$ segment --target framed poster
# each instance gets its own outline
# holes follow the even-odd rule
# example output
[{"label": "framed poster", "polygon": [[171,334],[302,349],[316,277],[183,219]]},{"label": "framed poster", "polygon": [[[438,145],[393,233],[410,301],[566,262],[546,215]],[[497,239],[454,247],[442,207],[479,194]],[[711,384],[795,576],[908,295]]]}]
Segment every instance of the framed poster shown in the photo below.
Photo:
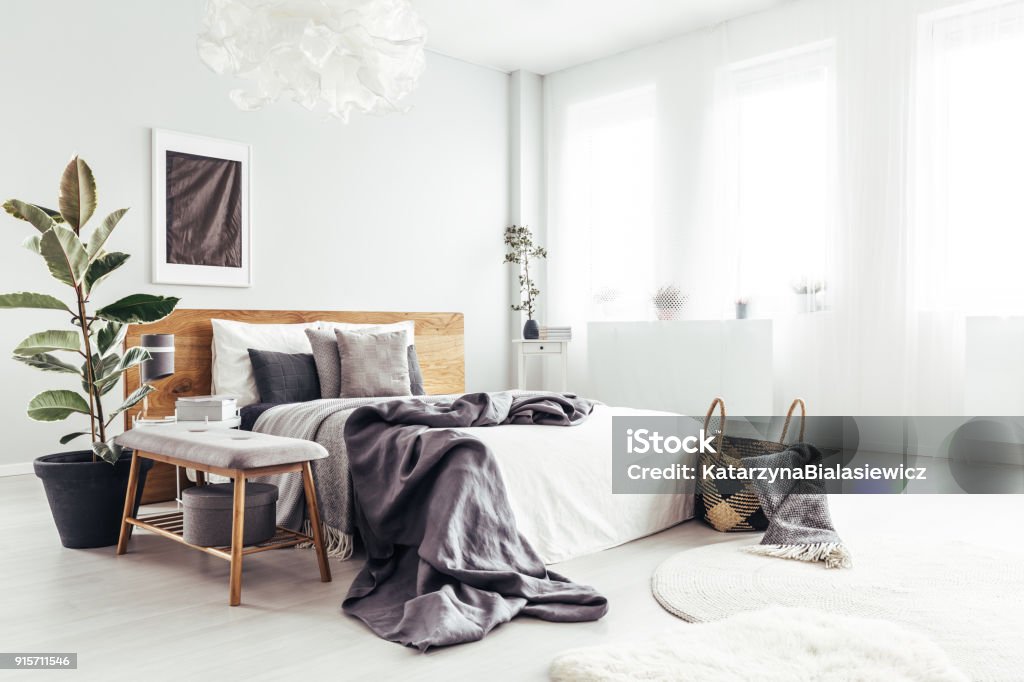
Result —
[{"label": "framed poster", "polygon": [[251,166],[251,147],[247,144],[158,129],[153,129],[153,148],[153,281],[157,283],[233,287],[249,287],[253,285],[251,213],[250,208]]}]

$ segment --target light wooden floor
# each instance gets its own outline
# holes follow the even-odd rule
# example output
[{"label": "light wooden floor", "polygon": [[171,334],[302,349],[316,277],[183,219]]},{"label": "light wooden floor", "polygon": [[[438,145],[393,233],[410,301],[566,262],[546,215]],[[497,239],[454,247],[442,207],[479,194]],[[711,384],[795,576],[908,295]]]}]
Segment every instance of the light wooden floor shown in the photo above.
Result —
[{"label": "light wooden floor", "polygon": [[[32,476],[0,478],[0,534],[7,549],[0,561],[4,605],[0,614],[0,652],[79,652],[79,670],[7,674],[8,678],[115,680],[290,680],[315,675],[320,679],[429,680],[542,680],[554,655],[571,647],[645,638],[669,628],[688,627],[658,607],[648,589],[651,573],[662,560],[685,548],[733,538],[691,522],[621,547],[560,564],[555,569],[575,580],[597,586],[610,600],[610,613],[599,622],[577,624],[549,623],[523,617],[501,627],[482,641],[422,654],[375,638],[361,623],[340,614],[340,603],[358,567],[358,561],[332,561],[334,583],[319,583],[314,553],[304,550],[281,550],[251,557],[245,564],[243,605],[233,609],[226,606],[228,563],[142,532],[136,532],[127,555],[115,559],[114,549],[68,550],[60,547],[39,481]],[[837,527],[862,532],[877,529],[934,537],[935,542],[953,535],[997,543],[1019,535],[1019,524],[1024,515],[1024,496],[849,496],[832,499]]]}]

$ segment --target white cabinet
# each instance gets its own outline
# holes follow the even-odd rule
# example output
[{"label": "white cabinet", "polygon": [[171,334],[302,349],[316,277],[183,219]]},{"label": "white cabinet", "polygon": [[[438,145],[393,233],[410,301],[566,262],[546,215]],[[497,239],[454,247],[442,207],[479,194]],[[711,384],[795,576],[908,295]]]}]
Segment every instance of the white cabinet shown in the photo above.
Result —
[{"label": "white cabinet", "polygon": [[588,323],[587,342],[588,396],[613,405],[679,412],[693,416],[703,416],[713,397],[724,396],[730,413],[737,415],[771,415],[773,405],[772,323],[768,320],[594,322]]}]

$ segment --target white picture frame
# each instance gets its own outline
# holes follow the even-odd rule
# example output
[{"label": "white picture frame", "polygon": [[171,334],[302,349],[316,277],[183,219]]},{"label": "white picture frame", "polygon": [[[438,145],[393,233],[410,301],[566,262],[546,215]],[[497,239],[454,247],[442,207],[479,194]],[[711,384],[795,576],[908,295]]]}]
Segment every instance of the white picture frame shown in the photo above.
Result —
[{"label": "white picture frame", "polygon": [[[254,285],[251,201],[251,182],[252,152],[250,144],[154,128],[152,134],[152,279],[153,283],[225,287],[250,287]],[[238,198],[230,201],[240,215],[240,228],[237,235],[231,236],[230,256],[218,256],[213,252],[194,249],[185,259],[178,253],[168,254],[168,229],[179,232],[183,230],[208,229],[184,218],[171,216],[169,227],[168,192],[181,194],[181,188],[168,190],[168,159],[203,157],[216,165],[218,161],[237,162],[240,166],[232,166],[233,178],[232,191],[238,191]],[[215,260],[226,258],[237,264],[199,264],[187,261],[202,260],[208,257]],[[173,202],[191,201],[188,197],[177,196],[172,198]],[[170,247],[179,250],[186,247]]]}]

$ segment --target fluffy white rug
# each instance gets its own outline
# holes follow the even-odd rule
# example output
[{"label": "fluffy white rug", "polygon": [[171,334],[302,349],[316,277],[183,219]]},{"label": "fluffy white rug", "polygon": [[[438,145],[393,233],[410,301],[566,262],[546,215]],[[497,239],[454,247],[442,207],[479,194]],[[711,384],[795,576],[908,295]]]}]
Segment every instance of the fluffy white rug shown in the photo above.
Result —
[{"label": "fluffy white rug", "polygon": [[750,536],[684,551],[666,560],[656,571],[651,583],[654,596],[667,610],[689,622],[711,622],[739,613],[773,606],[806,607],[838,614],[889,620],[904,625],[934,641],[973,681],[1021,681],[1024,677],[1024,556],[1007,548],[984,547],[956,541],[917,542],[909,529],[901,538],[870,535],[844,537],[856,557],[852,569],[828,570],[819,565],[753,555],[739,549],[758,540]]},{"label": "fluffy white rug", "polygon": [[891,622],[832,614],[805,608],[776,607],[744,613],[712,623],[681,626],[653,641],[570,650],[555,659],[549,673],[555,682],[582,682],[648,680],[707,682],[808,682],[964,682],[969,679],[954,667],[938,646],[922,635]]}]

